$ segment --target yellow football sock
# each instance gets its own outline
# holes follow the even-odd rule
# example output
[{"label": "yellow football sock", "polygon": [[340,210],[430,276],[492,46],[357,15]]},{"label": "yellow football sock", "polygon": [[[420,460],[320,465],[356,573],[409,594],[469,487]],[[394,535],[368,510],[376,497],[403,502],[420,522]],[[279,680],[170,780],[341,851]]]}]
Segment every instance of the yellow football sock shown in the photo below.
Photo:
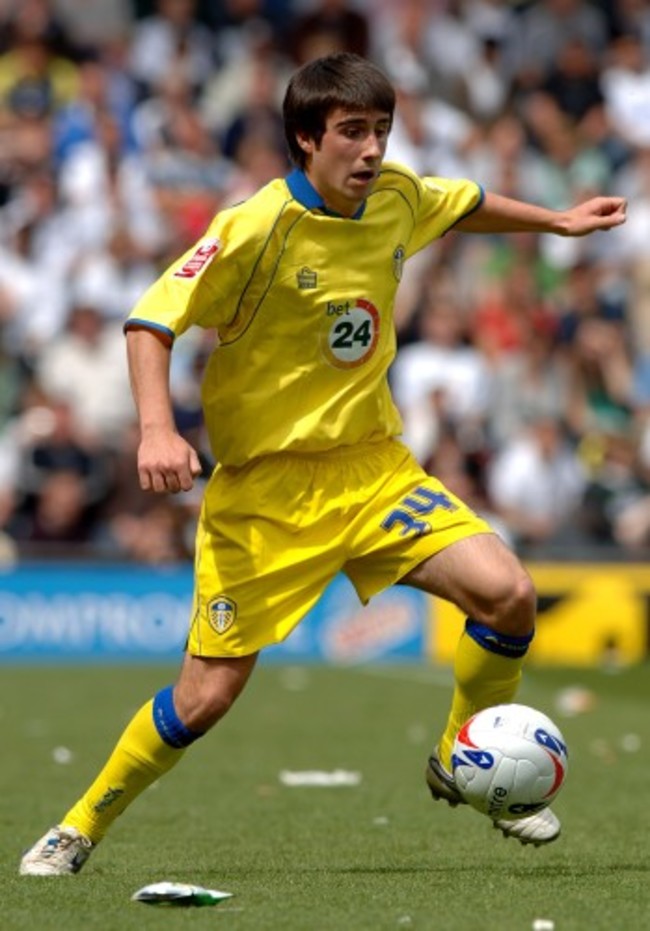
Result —
[{"label": "yellow football sock", "polygon": [[183,757],[184,747],[173,746],[163,740],[154,720],[154,701],[150,700],[134,716],[122,734],[106,764],[90,787],[76,804],[68,812],[60,823],[76,828],[94,843],[100,841],[112,823],[142,791],[174,766]]},{"label": "yellow football sock", "polygon": [[457,647],[454,664],[455,685],[449,717],[438,747],[440,762],[451,773],[451,758],[454,739],[462,726],[477,710],[498,704],[511,702],[515,696],[521,677],[525,654],[532,636],[514,637],[501,634],[469,619]]}]

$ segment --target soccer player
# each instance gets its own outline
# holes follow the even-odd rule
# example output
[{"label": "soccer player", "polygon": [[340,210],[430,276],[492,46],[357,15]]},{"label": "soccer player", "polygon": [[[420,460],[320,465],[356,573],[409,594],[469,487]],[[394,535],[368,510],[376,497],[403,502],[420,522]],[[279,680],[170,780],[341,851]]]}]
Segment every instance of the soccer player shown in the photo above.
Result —
[{"label": "soccer player", "polygon": [[[175,686],[164,687],[134,715],[97,778],[76,803],[21,859],[21,874],[62,875],[77,872],[118,815],[146,788],[177,764],[188,747],[224,717],[252,674],[259,651],[289,635],[339,571],[349,575],[363,603],[390,584],[406,583],[456,603],[467,616],[454,663],[455,681],[448,723],[427,765],[426,776],[432,796],[456,805],[462,801],[451,774],[450,750],[458,729],[476,709],[513,700],[534,629],[536,598],[530,577],[515,556],[481,518],[420,467],[399,438],[401,423],[387,384],[387,370],[396,351],[392,307],[405,259],[452,228],[469,233],[520,231],[578,236],[624,223],[626,206],[622,197],[597,197],[559,213],[487,192],[471,181],[417,176],[403,165],[382,163],[394,111],[394,89],[383,73],[368,60],[346,53],[314,60],[301,67],[290,80],[284,102],[286,136],[295,171],[268,184],[247,201],[219,212],[200,241],[168,269],[136,305],[126,323],[129,366],[141,433],[137,467],[141,488],[157,493],[189,491],[200,470],[198,455],[175,429],[169,395],[170,355],[175,338],[193,325],[215,329],[218,336],[202,382],[205,420],[217,466],[207,484],[197,531],[194,599],[185,654]],[[545,844],[559,836],[560,822],[548,808],[521,820],[494,822],[503,833],[524,843]]]}]

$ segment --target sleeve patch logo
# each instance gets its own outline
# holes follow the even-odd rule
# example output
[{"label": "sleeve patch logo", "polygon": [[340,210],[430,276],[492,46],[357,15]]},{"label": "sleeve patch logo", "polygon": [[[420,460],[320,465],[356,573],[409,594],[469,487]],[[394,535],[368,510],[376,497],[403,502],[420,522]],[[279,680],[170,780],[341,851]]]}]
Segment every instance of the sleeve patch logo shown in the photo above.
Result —
[{"label": "sleeve patch logo", "polygon": [[222,243],[218,238],[210,238],[202,241],[197,247],[191,257],[187,259],[183,265],[173,273],[173,278],[189,279],[193,279],[199,276],[211,262],[217,253],[220,251]]}]

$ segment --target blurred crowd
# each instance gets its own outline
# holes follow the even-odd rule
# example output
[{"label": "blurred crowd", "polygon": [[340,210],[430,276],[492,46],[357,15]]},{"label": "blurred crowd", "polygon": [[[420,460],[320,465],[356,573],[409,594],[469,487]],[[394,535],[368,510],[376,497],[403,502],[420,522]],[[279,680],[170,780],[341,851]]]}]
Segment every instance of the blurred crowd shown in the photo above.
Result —
[{"label": "blurred crowd", "polygon": [[[408,442],[428,468],[484,515],[523,555],[561,551],[632,559],[650,548],[650,1],[634,0],[229,0],[0,0],[0,561],[48,556],[163,563],[192,557],[194,519],[202,491],[159,498],[138,491],[135,464],[137,437],[121,328],[133,303],[169,262],[195,241],[218,208],[241,200],[288,169],[280,109],[287,78],[297,66],[323,53],[343,49],[369,56],[386,70],[398,90],[398,109],[387,154],[424,174],[471,178],[493,191],[561,209],[596,194],[615,193],[629,198],[626,226],[579,240],[534,235],[466,236],[452,232],[408,262],[397,299],[398,355],[390,374]],[[173,355],[172,388],[178,426],[201,452],[207,475],[212,467],[200,416],[199,380],[215,334],[191,331],[178,341]]]}]

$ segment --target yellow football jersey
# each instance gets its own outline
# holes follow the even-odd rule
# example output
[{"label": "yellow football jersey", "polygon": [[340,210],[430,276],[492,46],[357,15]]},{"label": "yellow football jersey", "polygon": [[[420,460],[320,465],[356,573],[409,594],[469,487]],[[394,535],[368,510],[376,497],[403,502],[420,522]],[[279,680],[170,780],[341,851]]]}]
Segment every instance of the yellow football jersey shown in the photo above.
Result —
[{"label": "yellow football jersey", "polygon": [[474,181],[421,178],[401,165],[385,163],[373,191],[353,219],[330,213],[302,170],[271,182],[248,200],[218,213],[202,239],[163,274],[136,305],[126,323],[165,331],[172,339],[193,325],[217,329],[218,341],[205,370],[202,389],[207,431],[216,460],[236,467],[260,456],[280,451],[319,452],[360,443],[375,442],[402,433],[401,419],[390,395],[386,375],[396,349],[392,311],[404,261],[481,204],[483,191]]}]

